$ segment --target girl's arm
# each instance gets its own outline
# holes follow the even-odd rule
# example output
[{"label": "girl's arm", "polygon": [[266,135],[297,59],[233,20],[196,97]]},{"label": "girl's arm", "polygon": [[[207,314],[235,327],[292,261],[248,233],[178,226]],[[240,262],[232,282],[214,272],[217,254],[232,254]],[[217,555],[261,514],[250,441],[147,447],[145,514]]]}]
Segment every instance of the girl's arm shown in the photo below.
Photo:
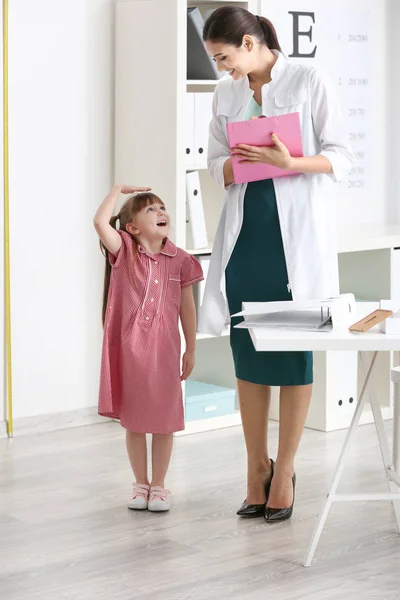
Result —
[{"label": "girl's arm", "polygon": [[181,295],[180,317],[186,344],[186,349],[182,361],[182,373],[181,380],[186,380],[190,375],[194,367],[195,361],[196,331],[196,313],[193,292],[193,287],[191,285],[182,288]]},{"label": "girl's arm", "polygon": [[148,191],[152,188],[129,186],[115,185],[103,201],[96,213],[94,217],[94,226],[102,242],[111,254],[116,255],[121,247],[121,240],[120,236],[114,228],[110,224],[110,220],[113,214],[118,198],[120,194],[130,194],[141,191]]}]

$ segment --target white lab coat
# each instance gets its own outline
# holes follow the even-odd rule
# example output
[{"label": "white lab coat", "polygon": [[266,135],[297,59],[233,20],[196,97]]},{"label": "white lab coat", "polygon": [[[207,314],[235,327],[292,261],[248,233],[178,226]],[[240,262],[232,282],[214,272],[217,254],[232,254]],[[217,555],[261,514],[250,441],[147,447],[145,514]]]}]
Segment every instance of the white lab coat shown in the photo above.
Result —
[{"label": "white lab coat", "polygon": [[[332,297],[339,293],[335,222],[332,201],[334,182],[340,181],[349,171],[353,162],[353,155],[348,143],[348,135],[335,90],[325,76],[317,68],[289,63],[280,52],[274,51],[278,58],[271,72],[271,82],[262,88],[262,114],[271,116],[294,112],[300,112],[304,156],[312,156],[318,154],[326,156],[332,164],[333,173],[329,175],[300,175],[273,179],[288,275],[288,287],[295,301],[306,299]],[[216,234],[204,296],[199,318],[199,331],[219,336],[229,319],[225,287],[225,271],[242,226],[244,197],[247,184],[232,184],[225,191],[225,200]],[[248,77],[236,81],[228,79],[219,81],[214,95],[212,120],[210,124],[208,155],[208,169],[217,184],[224,189],[223,165],[230,155],[226,131],[226,122],[243,120],[253,92],[250,88]]]}]

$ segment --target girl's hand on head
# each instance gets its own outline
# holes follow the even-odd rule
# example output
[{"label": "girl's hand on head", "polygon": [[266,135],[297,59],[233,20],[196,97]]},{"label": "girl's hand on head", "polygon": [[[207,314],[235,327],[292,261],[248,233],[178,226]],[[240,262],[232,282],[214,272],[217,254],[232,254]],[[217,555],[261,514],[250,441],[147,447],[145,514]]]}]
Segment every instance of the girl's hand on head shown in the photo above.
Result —
[{"label": "girl's hand on head", "polygon": [[245,164],[264,163],[283,169],[291,169],[292,158],[287,148],[279,139],[276,134],[272,134],[271,138],[275,146],[270,147],[266,146],[251,146],[243,144],[238,144],[232,151],[232,155],[242,159],[238,162]]},{"label": "girl's hand on head", "polygon": [[188,379],[192,372],[195,364],[195,352],[186,351],[183,356],[182,361],[182,370],[181,381]]},{"label": "girl's hand on head", "polygon": [[149,191],[153,188],[149,187],[141,187],[129,185],[119,185],[120,193],[125,194],[132,194],[138,192],[144,192]]}]

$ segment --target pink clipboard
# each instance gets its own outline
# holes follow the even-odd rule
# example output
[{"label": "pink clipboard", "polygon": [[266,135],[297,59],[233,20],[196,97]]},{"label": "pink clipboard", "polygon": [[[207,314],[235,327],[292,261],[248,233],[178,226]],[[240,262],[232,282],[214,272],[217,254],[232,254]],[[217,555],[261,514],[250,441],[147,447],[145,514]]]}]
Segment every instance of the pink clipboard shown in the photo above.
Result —
[{"label": "pink clipboard", "polygon": [[[288,149],[292,157],[302,157],[303,153],[299,112],[277,116],[269,117],[262,116],[256,119],[237,122],[231,122],[227,124],[228,143],[231,150],[240,143],[254,146],[274,146],[270,136],[275,133]],[[238,162],[243,159],[232,155],[232,164],[234,179],[236,184],[294,175],[299,172],[286,170],[263,163],[249,164]]]}]

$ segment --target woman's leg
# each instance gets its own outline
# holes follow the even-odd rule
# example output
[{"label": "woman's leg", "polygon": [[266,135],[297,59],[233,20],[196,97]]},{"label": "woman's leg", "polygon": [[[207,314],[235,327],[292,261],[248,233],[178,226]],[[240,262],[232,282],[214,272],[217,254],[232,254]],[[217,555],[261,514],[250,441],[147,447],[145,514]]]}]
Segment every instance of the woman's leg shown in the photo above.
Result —
[{"label": "woman's leg", "polygon": [[147,469],[147,453],[146,434],[138,433],[126,430],[126,444],[129,460],[137,483],[149,485]]},{"label": "woman's leg", "polygon": [[151,486],[153,487],[158,486],[165,489],[165,478],[169,467],[173,444],[173,433],[169,434],[153,434],[152,439],[152,479]]},{"label": "woman's leg", "polygon": [[305,423],[311,398],[312,388],[312,384],[301,386],[282,386],[280,392],[279,442],[278,451],[268,502],[268,508],[286,508],[290,507],[293,501],[293,493],[292,478],[294,471],[294,461]]},{"label": "woman's leg", "polygon": [[267,438],[268,416],[270,402],[271,388],[267,386],[252,383],[238,379],[237,382],[241,417],[247,452],[247,497],[246,499],[248,504],[262,504],[266,502],[265,489],[265,483],[269,478],[271,471],[271,466],[267,446]]}]

